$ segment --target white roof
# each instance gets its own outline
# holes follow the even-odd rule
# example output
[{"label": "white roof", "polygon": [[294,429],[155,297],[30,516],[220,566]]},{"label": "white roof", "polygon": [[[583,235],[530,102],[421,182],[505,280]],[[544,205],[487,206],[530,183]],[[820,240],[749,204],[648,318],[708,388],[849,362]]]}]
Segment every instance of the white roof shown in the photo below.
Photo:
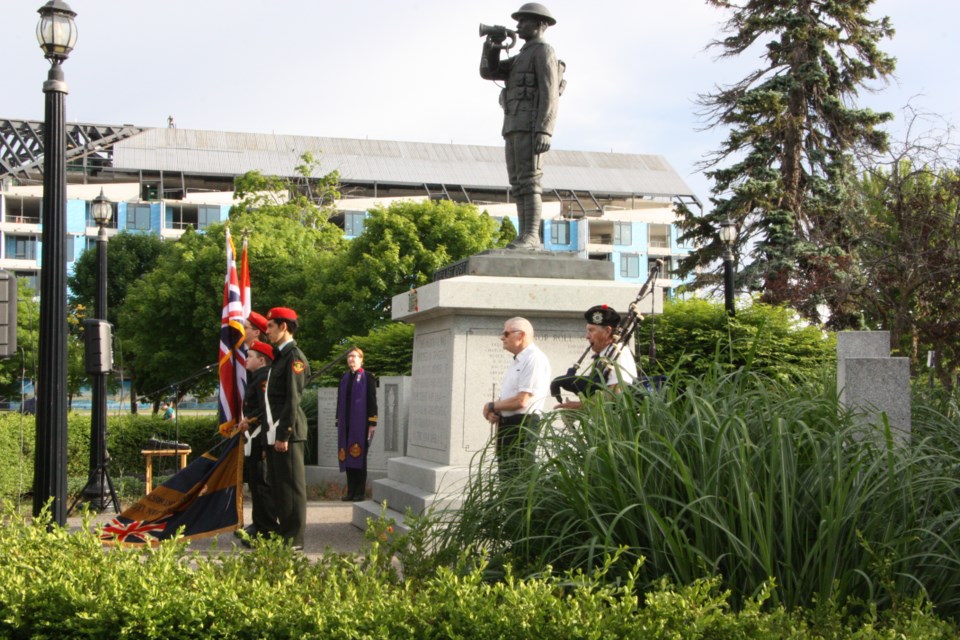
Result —
[{"label": "white roof", "polygon": [[[226,132],[165,128],[148,130],[114,144],[114,168],[126,170],[153,170],[208,175],[237,175],[256,169],[267,175],[293,176],[303,152],[311,152],[320,162],[317,177],[338,169],[343,181],[388,184],[426,184],[497,190],[509,188],[503,147]],[[625,194],[668,197],[679,196],[697,197],[663,157],[657,155],[551,150],[544,158],[543,189],[587,191],[599,194]]]}]

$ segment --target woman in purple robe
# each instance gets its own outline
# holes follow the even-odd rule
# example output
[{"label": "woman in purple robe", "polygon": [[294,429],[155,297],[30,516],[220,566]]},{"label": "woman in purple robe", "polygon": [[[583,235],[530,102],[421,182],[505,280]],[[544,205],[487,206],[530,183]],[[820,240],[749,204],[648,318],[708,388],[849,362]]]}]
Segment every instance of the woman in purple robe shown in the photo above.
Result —
[{"label": "woman in purple robe", "polygon": [[342,497],[342,501],[360,501],[365,500],[367,468],[367,454],[377,426],[378,414],[376,391],[377,382],[375,376],[362,368],[364,354],[360,348],[354,346],[348,353],[346,357],[349,370],[341,379],[338,392],[336,420],[338,436],[338,455],[340,470],[347,474],[347,493]]}]

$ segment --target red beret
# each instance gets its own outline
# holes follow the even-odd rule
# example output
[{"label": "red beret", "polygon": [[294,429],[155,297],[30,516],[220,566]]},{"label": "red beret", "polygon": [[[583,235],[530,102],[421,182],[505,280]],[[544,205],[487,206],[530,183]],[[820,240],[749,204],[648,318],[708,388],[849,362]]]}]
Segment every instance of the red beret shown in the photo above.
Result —
[{"label": "red beret", "polygon": [[255,327],[260,331],[265,333],[267,329],[267,319],[260,314],[256,312],[251,311],[248,317],[249,323]]},{"label": "red beret", "polygon": [[283,307],[274,307],[268,313],[268,319],[282,320],[297,321],[297,316],[296,312],[289,308]]},{"label": "red beret", "polygon": [[258,340],[253,343],[250,347],[251,350],[256,351],[262,354],[272,361],[274,358],[274,351],[272,346],[264,342]]}]

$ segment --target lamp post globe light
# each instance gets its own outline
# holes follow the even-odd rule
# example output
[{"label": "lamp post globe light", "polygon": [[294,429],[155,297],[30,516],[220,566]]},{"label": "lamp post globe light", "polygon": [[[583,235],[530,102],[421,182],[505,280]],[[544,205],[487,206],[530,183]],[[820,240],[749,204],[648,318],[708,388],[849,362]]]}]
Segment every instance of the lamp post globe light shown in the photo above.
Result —
[{"label": "lamp post globe light", "polygon": [[732,317],[735,316],[734,293],[734,260],[733,249],[737,236],[737,230],[734,222],[728,218],[720,224],[720,238],[724,245],[723,264],[724,262],[724,289],[725,309],[727,314]]},{"label": "lamp post globe light", "polygon": [[[106,469],[107,458],[106,439],[107,395],[107,372],[97,368],[91,371],[89,361],[87,372],[91,375],[93,384],[92,395],[89,470],[89,479],[82,496],[90,500],[90,508],[102,513],[110,503],[117,512],[117,505],[107,497],[115,495],[112,488],[108,491],[110,481]],[[90,331],[99,331],[99,325],[107,321],[107,229],[113,217],[113,203],[106,198],[101,187],[101,192],[91,203],[91,215],[99,229],[97,240],[97,273],[96,277],[95,314],[96,321],[85,320],[85,330]],[[103,348],[109,349],[109,345],[99,345]]]},{"label": "lamp post globe light", "polygon": [[65,243],[66,217],[66,142],[64,100],[67,90],[61,65],[66,60],[76,43],[77,31],[74,21],[75,14],[63,0],[51,0],[38,10],[41,17],[37,27],[37,37],[45,56],[51,64],[43,89],[45,99],[42,221],[42,248],[40,291],[40,315],[33,514],[37,517],[49,501],[51,520],[62,527],[66,522],[66,447],[67,377],[66,266]]}]

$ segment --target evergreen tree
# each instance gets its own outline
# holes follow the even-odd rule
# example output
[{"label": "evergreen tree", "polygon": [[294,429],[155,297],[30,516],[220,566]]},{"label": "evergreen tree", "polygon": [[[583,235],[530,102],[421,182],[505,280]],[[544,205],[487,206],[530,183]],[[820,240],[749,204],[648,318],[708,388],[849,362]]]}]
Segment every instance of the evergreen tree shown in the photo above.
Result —
[{"label": "evergreen tree", "polygon": [[[711,213],[700,217],[683,210],[684,240],[700,247],[678,265],[683,276],[718,259],[724,250],[717,234],[720,221],[729,218],[738,226],[738,247],[751,246],[751,262],[738,270],[738,288],[764,292],[765,301],[792,304],[809,318],[818,319],[817,304],[827,304],[833,326],[847,326],[859,315],[849,304],[856,274],[851,272],[854,232],[845,213],[853,200],[850,187],[855,177],[853,152],[858,149],[884,150],[888,138],[878,127],[893,116],[855,107],[855,99],[870,81],[885,80],[892,72],[896,61],[878,48],[880,41],[894,34],[888,18],[873,20],[866,15],[874,0],[707,0],[709,4],[730,11],[725,38],[712,44],[721,49],[721,59],[754,52],[763,47],[762,66],[737,83],[699,98],[711,127],[730,127],[730,133],[721,146],[703,165],[714,182]],[[697,284],[715,281],[715,275],[703,274]]]}]

